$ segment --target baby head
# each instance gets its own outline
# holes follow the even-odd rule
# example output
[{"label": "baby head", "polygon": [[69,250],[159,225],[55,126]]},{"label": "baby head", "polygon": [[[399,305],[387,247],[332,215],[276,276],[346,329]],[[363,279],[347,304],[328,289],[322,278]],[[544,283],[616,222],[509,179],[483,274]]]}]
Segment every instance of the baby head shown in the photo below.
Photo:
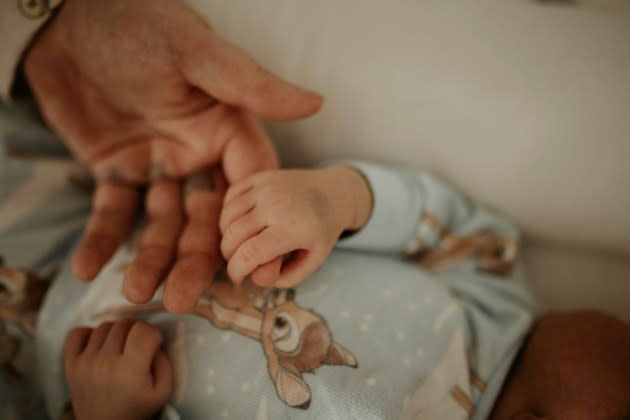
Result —
[{"label": "baby head", "polygon": [[504,420],[564,419],[569,420],[630,420],[630,325],[604,314],[589,311],[547,316],[537,322],[513,366],[494,409],[491,419]]}]

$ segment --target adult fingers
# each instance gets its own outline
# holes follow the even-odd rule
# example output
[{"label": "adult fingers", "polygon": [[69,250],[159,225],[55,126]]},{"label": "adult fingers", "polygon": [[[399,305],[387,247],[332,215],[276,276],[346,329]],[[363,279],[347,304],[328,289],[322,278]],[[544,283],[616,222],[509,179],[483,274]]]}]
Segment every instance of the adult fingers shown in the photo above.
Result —
[{"label": "adult fingers", "polygon": [[324,99],[318,94],[282,80],[257,64],[244,50],[228,42],[209,29],[205,28],[198,33],[198,39],[189,43],[193,48],[185,50],[182,63],[184,73],[192,84],[203,90],[209,95],[224,103],[244,108],[261,118],[276,120],[291,120],[308,116],[318,111]]},{"label": "adult fingers", "polygon": [[145,303],[151,299],[166,275],[177,249],[177,241],[182,228],[184,213],[181,203],[181,183],[174,181],[160,181],[151,185],[146,198],[146,211],[147,223],[138,244],[138,250],[135,258],[126,272],[123,287],[125,298],[134,303]]},{"label": "adult fingers", "polygon": [[[176,313],[186,313],[191,311],[194,307],[203,293],[211,283],[218,264],[218,256],[213,253],[195,253],[190,255],[178,256],[177,261],[166,280],[163,300],[164,306],[169,312]],[[198,229],[195,225],[190,225],[191,229]]]},{"label": "adult fingers", "polygon": [[72,261],[72,270],[75,276],[84,281],[89,281],[93,279],[111,257],[121,242],[128,234],[132,225],[134,215],[138,202],[138,191],[133,187],[106,182],[97,185],[93,200],[93,208],[82,240]]},{"label": "adult fingers", "polygon": [[184,199],[187,223],[179,239],[178,246],[177,259],[166,281],[163,302],[168,311],[178,313],[188,312],[193,309],[199,298],[211,282],[220,259],[219,243],[220,237],[218,222],[224,193],[226,186],[220,168],[215,168],[198,172],[187,179]]},{"label": "adult fingers", "polygon": [[239,284],[258,267],[286,254],[296,249],[300,248],[299,238],[294,235],[288,235],[279,230],[272,227],[268,227],[255,236],[243,243],[237,250],[228,262],[227,270],[230,277],[235,283]]},{"label": "adult fingers", "polygon": [[[275,149],[270,139],[259,123],[253,118],[245,113],[239,114],[238,129],[226,144],[222,157],[223,172],[229,185],[233,185],[253,175],[265,171],[277,169],[279,165],[278,157]],[[227,202],[232,198],[237,191],[231,192],[226,198]],[[254,176],[254,181],[260,178]]]}]

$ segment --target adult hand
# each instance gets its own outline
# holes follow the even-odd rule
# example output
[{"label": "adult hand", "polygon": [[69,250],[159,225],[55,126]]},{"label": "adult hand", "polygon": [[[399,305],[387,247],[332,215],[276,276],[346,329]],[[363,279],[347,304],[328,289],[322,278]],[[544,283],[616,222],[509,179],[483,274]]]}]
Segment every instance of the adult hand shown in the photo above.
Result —
[{"label": "adult hand", "polygon": [[85,281],[93,279],[129,232],[139,200],[138,185],[151,183],[146,202],[148,220],[138,256],[130,269],[134,274],[125,285],[125,295],[134,302],[148,301],[162,281],[168,276],[164,304],[170,311],[183,312],[192,308],[215,269],[218,259],[218,230],[205,232],[212,237],[185,234],[197,220],[203,220],[203,226],[209,227],[208,209],[188,203],[181,205],[181,188],[174,180],[221,162],[228,184],[257,171],[277,167],[275,154],[268,138],[249,114],[269,119],[286,120],[304,117],[318,111],[322,101],[321,96],[284,82],[260,67],[242,50],[228,43],[211,30],[208,24],[179,0],[65,0],[60,10],[37,37],[25,57],[24,66],[26,77],[48,123],[68,145],[77,158],[87,165],[98,181],[92,214],[73,263],[74,274]]}]

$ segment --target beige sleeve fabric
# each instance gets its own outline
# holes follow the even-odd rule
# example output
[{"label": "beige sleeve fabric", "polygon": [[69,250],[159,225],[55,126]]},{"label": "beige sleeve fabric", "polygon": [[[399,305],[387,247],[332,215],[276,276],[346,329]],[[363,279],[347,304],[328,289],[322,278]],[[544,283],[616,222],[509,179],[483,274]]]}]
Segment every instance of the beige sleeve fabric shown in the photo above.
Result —
[{"label": "beige sleeve fabric", "polygon": [[60,4],[63,0],[1,0],[0,5],[0,98],[4,101],[10,101],[10,93],[17,68],[23,53],[32,38],[51,15],[51,11]]}]

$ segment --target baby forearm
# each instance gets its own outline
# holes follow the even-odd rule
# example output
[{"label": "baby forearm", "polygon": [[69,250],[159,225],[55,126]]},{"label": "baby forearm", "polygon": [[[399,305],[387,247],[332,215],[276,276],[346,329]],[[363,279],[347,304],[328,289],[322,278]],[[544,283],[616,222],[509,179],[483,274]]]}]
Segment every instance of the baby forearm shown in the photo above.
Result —
[{"label": "baby forearm", "polygon": [[338,210],[339,217],[342,217],[344,229],[354,231],[358,230],[366,224],[371,214],[373,203],[373,199],[371,190],[367,181],[359,171],[351,167],[343,166],[335,166],[326,169],[330,175],[331,182],[327,186],[333,190],[333,196],[337,197],[335,206]]}]

